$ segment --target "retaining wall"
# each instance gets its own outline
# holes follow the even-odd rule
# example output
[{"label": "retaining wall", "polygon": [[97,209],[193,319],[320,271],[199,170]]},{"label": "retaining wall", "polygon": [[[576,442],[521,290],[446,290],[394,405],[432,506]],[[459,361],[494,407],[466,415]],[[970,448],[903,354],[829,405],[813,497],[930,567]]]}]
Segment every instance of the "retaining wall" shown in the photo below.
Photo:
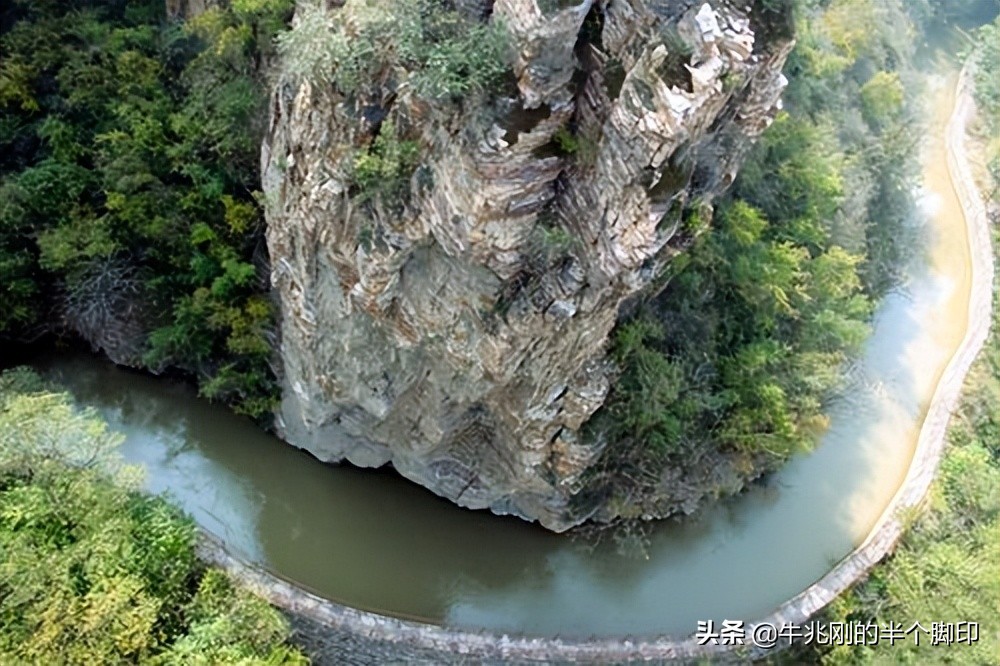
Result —
[{"label": "retaining wall", "polygon": [[[709,658],[714,662],[743,661],[765,654],[765,650],[700,644],[693,638],[563,640],[558,638],[530,638],[459,630],[382,616],[330,602],[275,574],[230,554],[218,540],[206,534],[201,545],[201,556],[229,572],[289,615],[296,633],[296,640],[314,655],[317,663],[354,664],[377,664],[397,662],[540,662],[544,663],[587,662],[668,661],[688,662]],[[986,210],[972,176],[964,146],[966,125],[974,113],[969,66],[959,76],[956,103],[946,129],[948,168],[965,215],[972,258],[972,280],[968,326],[964,339],[947,366],[931,401],[906,478],[866,540],[817,582],[780,606],[772,615],[747,624],[747,637],[751,636],[754,626],[762,624],[804,623],[864,576],[895,547],[904,532],[904,517],[925,500],[943,454],[949,418],[958,405],[965,376],[987,338],[990,325],[994,266]]]}]

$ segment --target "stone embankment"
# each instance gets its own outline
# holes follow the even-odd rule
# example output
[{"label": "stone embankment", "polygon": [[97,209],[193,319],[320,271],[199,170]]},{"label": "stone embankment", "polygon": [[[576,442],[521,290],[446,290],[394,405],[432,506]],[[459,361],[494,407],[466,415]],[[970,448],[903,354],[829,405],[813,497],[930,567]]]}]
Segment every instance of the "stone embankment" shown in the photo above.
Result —
[{"label": "stone embankment", "polygon": [[[475,663],[505,661],[515,663],[670,661],[687,662],[708,658],[718,662],[743,662],[765,651],[701,644],[692,636],[684,638],[622,639],[590,639],[532,638],[465,631],[383,616],[347,607],[325,599],[229,553],[216,539],[206,535],[201,546],[202,557],[231,573],[290,616],[299,641],[315,655],[317,663],[370,664],[393,662]],[[943,454],[949,418],[957,406],[965,376],[988,336],[994,268],[986,211],[971,173],[964,145],[966,126],[973,113],[968,67],[960,75],[954,110],[946,130],[949,172],[964,211],[972,258],[972,279],[968,328],[961,344],[945,370],[933,396],[907,476],[867,539],[825,576],[767,617],[749,624],[747,635],[759,624],[804,623],[868,573],[881,560],[892,551],[904,533],[905,517],[925,500]]]}]

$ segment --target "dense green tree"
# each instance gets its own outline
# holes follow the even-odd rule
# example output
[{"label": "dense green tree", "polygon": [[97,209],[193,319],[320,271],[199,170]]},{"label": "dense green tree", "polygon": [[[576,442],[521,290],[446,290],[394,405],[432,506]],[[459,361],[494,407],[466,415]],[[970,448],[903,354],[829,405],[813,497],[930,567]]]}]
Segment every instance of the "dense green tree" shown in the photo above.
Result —
[{"label": "dense green tree", "polygon": [[408,85],[429,100],[457,99],[493,88],[507,71],[508,47],[506,32],[498,21],[483,24],[466,19],[448,3],[437,0],[400,0],[390,5],[375,3],[351,5],[350,10],[331,15],[318,3],[303,4],[298,13],[295,28],[278,36],[279,45],[284,61],[284,68],[290,75],[334,84],[340,92],[349,95],[364,95],[366,86],[394,87]]},{"label": "dense green tree", "polygon": [[[231,401],[238,410],[257,416],[268,414],[276,396],[269,364],[273,309],[267,297],[261,209],[257,204],[258,150],[267,96],[259,67],[290,12],[291,0],[241,0],[208,11],[184,25],[166,22],[161,1],[134,3],[14,3],[15,21],[4,24],[4,57],[0,63],[0,270],[5,307],[0,315],[0,335],[24,338],[45,327],[46,320],[63,320],[118,361],[160,369],[177,366],[196,375],[206,396]],[[92,317],[92,310],[114,301],[122,317]],[[124,289],[110,277],[129,274],[136,288]]]},{"label": "dense green tree", "polygon": [[93,664],[98,663],[203,664],[302,664],[308,660],[285,642],[289,632],[286,621],[263,601],[232,585],[221,571],[205,568],[195,556],[196,531],[193,523],[162,500],[138,493],[139,471],[122,465],[114,452],[121,440],[93,411],[75,409],[69,395],[51,392],[30,370],[13,370],[0,375],[0,661],[11,663]]}]

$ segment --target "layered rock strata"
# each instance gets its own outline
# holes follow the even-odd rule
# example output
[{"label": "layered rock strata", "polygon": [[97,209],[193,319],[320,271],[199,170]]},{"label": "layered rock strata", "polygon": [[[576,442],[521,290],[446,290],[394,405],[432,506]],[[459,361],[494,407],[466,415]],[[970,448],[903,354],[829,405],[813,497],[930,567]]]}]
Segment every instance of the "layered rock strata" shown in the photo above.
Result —
[{"label": "layered rock strata", "polygon": [[[600,507],[572,501],[584,473],[609,442],[583,441],[580,428],[605,400],[615,369],[604,356],[610,331],[628,305],[662,287],[670,264],[711,216],[711,201],[731,183],[747,144],[767,126],[778,108],[790,38],[749,10],[727,3],[638,0],[584,0],[578,4],[536,0],[466,1],[456,6],[471,20],[502,21],[512,46],[510,91],[450,104],[427,102],[397,80],[374,95],[344,95],[328,83],[283,79],[276,88],[262,159],[273,285],[281,305],[282,401],[277,421],[281,436],[324,460],[375,466],[391,463],[401,474],[464,506],[520,515],[558,531],[580,523]],[[410,130],[421,150],[405,203],[394,206],[360,197],[352,182],[355,159],[387,119]],[[328,3],[330,12],[354,12],[358,2]]]}]

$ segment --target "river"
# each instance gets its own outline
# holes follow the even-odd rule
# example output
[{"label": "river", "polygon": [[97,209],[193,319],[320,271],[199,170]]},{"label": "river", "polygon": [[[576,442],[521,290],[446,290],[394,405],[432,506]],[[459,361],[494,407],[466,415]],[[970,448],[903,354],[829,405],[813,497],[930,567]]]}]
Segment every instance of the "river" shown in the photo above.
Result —
[{"label": "river", "polygon": [[720,504],[690,522],[662,524],[654,533],[644,559],[623,555],[612,545],[593,547],[516,520],[461,509],[391,474],[326,465],[264,433],[247,420],[197,398],[188,385],[124,370],[87,354],[49,354],[35,365],[70,390],[81,404],[93,406],[126,438],[121,451],[127,460],[146,468],[146,488],[167,494],[235,552],[323,596],[362,609],[456,627],[562,637],[684,635],[694,632],[698,620],[760,618],[817,580],[867,536],[905,476],[927,405],[943,370],[966,332],[971,275],[968,239],[962,212],[945,166],[943,129],[952,105],[953,80],[931,79],[934,110],[923,155],[925,190],[921,193],[921,225],[927,249],[910,268],[907,283],[884,298],[875,316],[874,331],[850,377],[850,387],[830,411],[831,425],[816,451],[793,461],[766,484]]}]

